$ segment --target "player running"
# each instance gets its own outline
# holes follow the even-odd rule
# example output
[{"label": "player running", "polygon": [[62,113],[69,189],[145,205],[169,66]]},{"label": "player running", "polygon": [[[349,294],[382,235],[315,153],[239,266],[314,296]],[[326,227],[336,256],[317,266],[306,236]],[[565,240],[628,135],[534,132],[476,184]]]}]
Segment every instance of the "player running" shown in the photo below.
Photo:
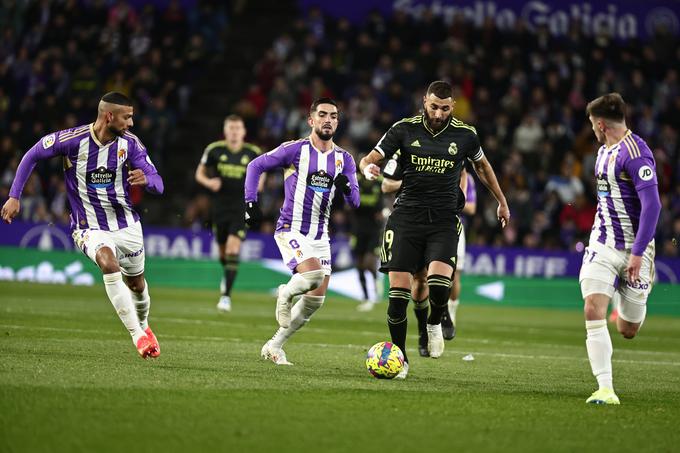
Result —
[{"label": "player running", "polygon": [[245,238],[245,229],[244,218],[245,206],[243,202],[244,186],[247,165],[261,153],[257,146],[244,142],[246,130],[243,120],[240,116],[232,114],[225,119],[223,129],[225,139],[211,143],[205,149],[195,173],[196,181],[213,192],[212,203],[212,219],[214,236],[218,246],[219,259],[223,269],[223,277],[220,290],[221,294],[217,307],[219,311],[226,312],[231,311],[231,293],[236,277],[239,264],[239,255],[242,242]]},{"label": "player running", "polygon": [[[336,145],[332,139],[338,125],[339,115],[336,102],[329,98],[319,98],[312,103],[307,123],[312,129],[310,137],[290,142],[286,142],[254,160],[248,165],[245,184],[246,224],[255,225],[263,218],[257,200],[257,183],[262,173],[278,168],[284,168],[284,188],[285,198],[276,227],[275,238],[284,262],[294,274],[288,283],[279,286],[277,295],[276,318],[280,327],[271,339],[264,344],[260,355],[278,365],[292,365],[287,359],[282,347],[293,334],[309,321],[311,317],[323,304],[331,273],[331,258],[328,228],[331,206],[336,191],[341,191],[346,202],[356,209],[360,203],[355,161],[349,153]],[[303,296],[292,306],[293,297]]]},{"label": "player running", "polygon": [[22,158],[7,201],[2,208],[2,219],[9,223],[19,213],[21,193],[33,169],[38,161],[58,156],[62,157],[68,198],[70,203],[72,236],[77,247],[101,268],[106,292],[120,319],[129,332],[140,356],[144,358],[160,356],[160,346],[148,323],[150,297],[147,283],[144,277],[144,250],[142,229],[139,216],[131,205],[129,193],[131,186],[145,186],[150,193],[163,194],[163,181],[148,156],[146,149],[137,136],[127,131],[133,124],[133,108],[131,100],[121,93],[109,92],[100,99],[96,122],[49,134],[37,142]]},{"label": "player running", "polygon": [[597,139],[603,145],[598,149],[595,167],[598,206],[588,246],[585,251],[579,278],[584,304],[587,352],[593,374],[597,380],[599,387],[585,402],[599,404],[620,404],[614,391],[611,358],[613,349],[606,321],[606,313],[609,302],[615,294],[619,293],[617,328],[624,338],[631,339],[636,336],[646,316],[646,304],[654,279],[655,232],[661,208],[653,154],[643,139],[631,132],[625,123],[625,102],[618,93],[610,93],[595,99],[587,105],[586,111]]},{"label": "player running", "polygon": [[[497,215],[503,226],[510,220],[509,208],[490,164],[484,155],[475,129],[452,117],[453,102],[451,85],[437,80],[429,86],[423,100],[423,115],[404,119],[394,124],[380,140],[370,154],[361,160],[360,167],[367,179],[377,177],[380,173],[379,163],[401,150],[400,162],[403,168],[403,185],[394,209],[387,222],[383,238],[381,271],[389,273],[390,287],[388,313],[388,326],[394,343],[401,348],[407,361],[405,346],[407,327],[407,305],[410,298],[411,275],[426,266],[430,305],[430,313],[427,320],[428,348],[431,357],[440,357],[445,347],[440,320],[447,306],[453,274],[456,266],[457,238],[460,231],[460,222],[457,214],[461,212],[464,202],[459,186],[461,174],[466,158],[471,161],[480,179],[491,191],[498,202]],[[406,364],[398,377],[405,378],[409,372]]]}]

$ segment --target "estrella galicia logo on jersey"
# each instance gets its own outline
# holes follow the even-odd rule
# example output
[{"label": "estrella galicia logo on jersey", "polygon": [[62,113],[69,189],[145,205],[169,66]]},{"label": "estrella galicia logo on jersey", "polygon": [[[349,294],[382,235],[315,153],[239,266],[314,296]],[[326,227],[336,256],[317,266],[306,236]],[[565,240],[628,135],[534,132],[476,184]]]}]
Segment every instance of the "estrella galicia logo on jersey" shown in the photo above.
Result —
[{"label": "estrella galicia logo on jersey", "polygon": [[640,178],[644,181],[649,181],[653,178],[654,174],[652,168],[647,165],[643,165],[645,166],[640,167],[638,171],[638,174]]},{"label": "estrella galicia logo on jersey", "polygon": [[307,184],[313,191],[318,192],[325,193],[330,191],[333,183],[332,177],[324,170],[320,170],[309,175],[307,179]]},{"label": "estrella galicia logo on jersey", "polygon": [[598,177],[597,182],[597,190],[598,196],[605,197],[609,196],[611,190],[609,182],[605,179],[600,177]]},{"label": "estrella galicia logo on jersey", "polygon": [[456,155],[458,151],[457,145],[456,142],[452,142],[449,147],[448,149],[448,153],[452,155]]},{"label": "estrella galicia logo on jersey", "polygon": [[104,167],[100,167],[95,170],[91,172],[86,172],[86,182],[88,186],[95,189],[106,188],[113,186],[115,179],[115,173],[111,171]]},{"label": "estrella galicia logo on jersey", "polygon": [[51,134],[46,136],[42,139],[42,144],[44,149],[47,149],[51,147],[55,142],[55,134]]}]

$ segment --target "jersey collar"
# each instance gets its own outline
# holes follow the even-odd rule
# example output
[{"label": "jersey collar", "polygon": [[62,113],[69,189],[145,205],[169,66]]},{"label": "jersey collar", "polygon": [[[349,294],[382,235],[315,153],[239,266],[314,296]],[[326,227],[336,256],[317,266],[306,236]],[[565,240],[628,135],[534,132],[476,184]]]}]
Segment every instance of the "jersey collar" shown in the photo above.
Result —
[{"label": "jersey collar", "polygon": [[311,138],[311,134],[308,138],[311,149],[312,148],[317,151],[317,152],[325,155],[336,151],[336,147],[335,143],[331,140],[331,142],[333,146],[330,150],[326,151],[319,150],[319,149],[315,147]]},{"label": "jersey collar", "polygon": [[435,137],[445,131],[448,127],[451,122],[452,121],[447,121],[445,126],[440,131],[435,133],[427,124],[425,116],[423,112],[422,119],[422,123],[425,129],[434,137]]},{"label": "jersey collar", "polygon": [[605,151],[607,151],[607,152],[620,145],[625,139],[631,135],[632,135],[632,131],[629,129],[627,129],[627,130],[623,137],[619,141],[612,145],[613,146],[607,147],[605,144]]},{"label": "jersey collar", "polygon": [[112,140],[107,143],[103,144],[98,140],[95,133],[94,132],[94,123],[90,123],[89,127],[90,135],[92,139],[98,147],[102,148],[107,146],[116,141],[118,137],[114,137]]}]

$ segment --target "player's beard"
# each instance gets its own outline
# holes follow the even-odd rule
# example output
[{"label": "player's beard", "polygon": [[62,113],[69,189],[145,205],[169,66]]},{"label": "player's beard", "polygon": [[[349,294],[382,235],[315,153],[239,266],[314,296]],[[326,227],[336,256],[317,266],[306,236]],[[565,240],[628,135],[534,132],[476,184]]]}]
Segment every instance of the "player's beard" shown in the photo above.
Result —
[{"label": "player's beard", "polygon": [[435,119],[430,117],[428,113],[427,109],[424,109],[424,113],[426,121],[428,125],[432,130],[436,132],[442,129],[451,119],[451,114],[448,115],[439,122]]},{"label": "player's beard", "polygon": [[314,131],[319,138],[324,141],[327,141],[332,139],[334,135],[334,132],[328,133],[323,132],[322,128],[316,128]]},{"label": "player's beard", "polygon": [[110,132],[114,135],[119,137],[123,137],[124,135],[125,130],[116,128],[113,126],[111,124],[108,128],[109,132]]}]

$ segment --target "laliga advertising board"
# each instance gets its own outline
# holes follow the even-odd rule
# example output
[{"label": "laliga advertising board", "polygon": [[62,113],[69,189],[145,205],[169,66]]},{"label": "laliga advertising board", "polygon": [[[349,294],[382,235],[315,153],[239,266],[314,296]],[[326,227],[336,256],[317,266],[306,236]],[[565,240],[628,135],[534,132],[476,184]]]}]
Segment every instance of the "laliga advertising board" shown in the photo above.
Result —
[{"label": "laliga advertising board", "polygon": [[[489,276],[509,276],[527,278],[535,277],[540,278],[577,277],[583,257],[583,249],[570,251],[544,251],[532,249],[512,248],[499,249],[490,247],[468,246],[466,258],[466,275]],[[144,226],[145,253],[148,257],[194,259],[216,259],[217,251],[212,232],[206,229],[195,231],[188,229]],[[15,221],[10,225],[3,225],[3,233],[0,237],[0,246],[26,247],[49,251],[54,250],[74,250],[68,227],[51,224]],[[242,261],[280,260],[279,252],[271,235],[255,233],[249,233],[241,251]],[[680,258],[657,257],[655,262],[658,281],[666,283],[680,283]],[[333,267],[339,271],[353,266],[349,244],[347,238],[334,238],[331,242]]]}]

